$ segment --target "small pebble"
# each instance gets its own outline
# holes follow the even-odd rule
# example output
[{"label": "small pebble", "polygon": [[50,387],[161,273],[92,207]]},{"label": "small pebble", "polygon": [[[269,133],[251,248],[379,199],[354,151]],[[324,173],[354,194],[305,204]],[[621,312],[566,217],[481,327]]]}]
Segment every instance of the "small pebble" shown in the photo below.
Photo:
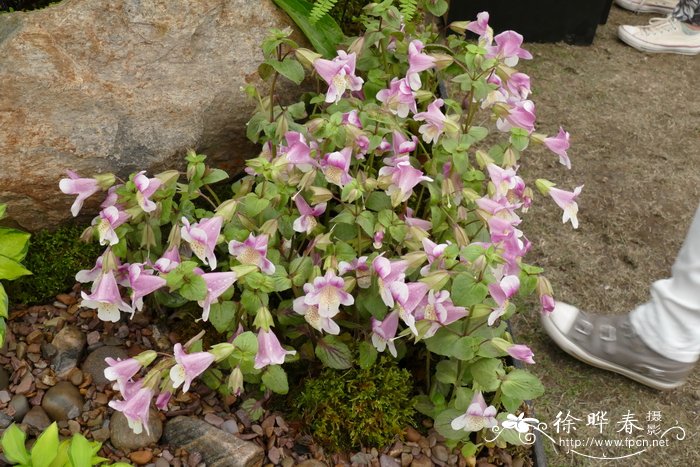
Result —
[{"label": "small pebble", "polygon": [[129,458],[137,465],[144,465],[151,461],[153,454],[151,451],[144,450],[142,451],[136,451],[129,454]]},{"label": "small pebble", "polygon": [[239,432],[239,428],[237,422],[233,419],[229,419],[231,420],[226,420],[221,426],[220,428],[224,431],[231,434],[238,434]]},{"label": "small pebble", "polygon": [[167,460],[161,457],[162,458],[158,458],[155,463],[155,467],[170,467],[170,462]]},{"label": "small pebble", "polygon": [[71,305],[75,304],[78,300],[73,296],[68,294],[62,293],[64,294],[59,294],[55,297],[57,301],[65,305]]},{"label": "small pebble", "polygon": [[88,346],[89,345],[93,345],[100,341],[100,335],[99,331],[90,331],[92,332],[88,333],[86,337]]},{"label": "small pebble", "polygon": [[5,403],[9,402],[11,400],[11,396],[9,392],[7,390],[3,390],[1,391],[0,392],[0,402]]},{"label": "small pebble", "polygon": [[68,427],[72,434],[80,433],[81,427],[79,423],[77,421],[73,420],[69,420],[68,423]]},{"label": "small pebble", "polygon": [[406,439],[411,442],[417,442],[422,439],[422,435],[414,428],[412,427],[408,427],[405,432],[406,434]]},{"label": "small pebble", "polygon": [[224,423],[224,420],[220,417],[213,413],[207,413],[204,418],[205,421],[210,424],[214,426],[219,427]]},{"label": "small pebble", "polygon": [[83,379],[83,374],[81,370],[77,368],[74,368],[71,372],[69,376],[69,380],[73,385],[78,386],[82,383]]}]

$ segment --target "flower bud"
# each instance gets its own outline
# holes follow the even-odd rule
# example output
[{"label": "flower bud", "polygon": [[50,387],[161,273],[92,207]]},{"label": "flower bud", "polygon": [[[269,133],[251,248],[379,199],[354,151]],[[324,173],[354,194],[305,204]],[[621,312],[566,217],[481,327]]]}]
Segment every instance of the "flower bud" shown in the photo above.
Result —
[{"label": "flower bud", "polygon": [[359,56],[361,53],[364,46],[365,41],[365,37],[364,35],[357,38],[352,42],[348,48],[348,53],[355,53]]},{"label": "flower bud", "polygon": [[426,254],[422,249],[417,251],[412,251],[402,256],[401,259],[406,261],[408,263],[407,270],[411,271],[416,269],[423,265],[423,263],[428,259]]},{"label": "flower bud", "polygon": [[504,153],[503,156],[503,167],[505,168],[514,167],[517,163],[517,156],[516,151],[509,147]]},{"label": "flower bud", "polygon": [[466,28],[470,22],[471,21],[456,21],[449,24],[448,27],[455,32],[459,34],[465,34],[467,30]]},{"label": "flower bud", "polygon": [[222,217],[225,222],[229,222],[233,217],[236,211],[239,204],[237,200],[231,199],[227,199],[218,206],[215,211],[216,215]]},{"label": "flower bud", "polygon": [[555,184],[545,179],[537,179],[535,182],[536,187],[540,192],[543,195],[548,195],[550,188],[554,187],[556,185]]},{"label": "flower bud", "polygon": [[148,350],[143,352],[142,352],[134,357],[135,361],[136,359],[142,367],[146,367],[154,361],[157,356],[156,352],[152,350]]},{"label": "flower bud", "polygon": [[220,343],[211,347],[209,351],[210,354],[214,355],[216,362],[219,362],[229,357],[235,348],[234,344],[228,343]]},{"label": "flower bud", "polygon": [[448,67],[454,62],[454,58],[450,55],[441,53],[433,53],[429,54],[435,59],[435,65],[436,69],[441,70]]},{"label": "flower bud", "polygon": [[269,331],[270,327],[274,326],[274,321],[272,315],[267,307],[263,306],[258,309],[253,323],[256,327],[265,331]]},{"label": "flower bud", "polygon": [[310,204],[313,205],[329,201],[333,198],[333,193],[328,189],[316,186],[311,186],[309,189],[313,192],[310,200]]},{"label": "flower bud", "polygon": [[244,387],[243,374],[239,367],[237,367],[232,370],[227,383],[229,388],[234,395],[239,396],[243,391]]},{"label": "flower bud", "polygon": [[260,233],[268,235],[269,237],[273,237],[278,230],[279,224],[277,219],[270,219],[261,226],[259,230]]},{"label": "flower bud", "polygon": [[116,179],[114,174],[110,173],[103,174],[98,174],[92,177],[95,179],[102,190],[107,190],[114,184]]},{"label": "flower bud", "polygon": [[297,59],[304,67],[312,70],[314,62],[318,59],[323,57],[321,55],[310,50],[305,48],[299,48],[294,52]]},{"label": "flower bud", "polygon": [[168,170],[155,175],[155,177],[161,181],[164,186],[169,186],[173,184],[178,180],[179,176],[179,172],[176,170]]},{"label": "flower bud", "polygon": [[484,151],[478,150],[476,152],[476,159],[477,163],[481,169],[483,169],[488,165],[494,163],[493,159],[486,153]]},{"label": "flower bud", "polygon": [[425,283],[433,290],[441,290],[447,283],[450,277],[447,271],[441,270],[436,270],[438,271],[433,271],[424,277],[421,278],[420,281]]},{"label": "flower bud", "polygon": [[468,246],[470,243],[469,239],[465,231],[461,226],[455,225],[453,228],[453,232],[457,245],[461,247]]}]

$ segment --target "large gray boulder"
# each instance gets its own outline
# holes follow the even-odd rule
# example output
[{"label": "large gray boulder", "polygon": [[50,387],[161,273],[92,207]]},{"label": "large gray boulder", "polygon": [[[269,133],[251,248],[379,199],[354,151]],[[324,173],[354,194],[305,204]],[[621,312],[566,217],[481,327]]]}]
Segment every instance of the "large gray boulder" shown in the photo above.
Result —
[{"label": "large gray boulder", "polygon": [[[9,216],[31,231],[68,219],[72,197],[59,192],[58,182],[69,168],[86,177],[101,172],[114,172],[123,177],[136,170],[156,171],[181,166],[186,149],[191,148],[209,156],[217,165],[233,173],[241,169],[243,159],[253,154],[255,148],[245,139],[245,125],[255,106],[242,90],[243,85],[258,80],[255,72],[263,57],[259,46],[271,27],[282,29],[291,25],[290,19],[269,0],[67,0],[46,9],[0,15],[0,188],[0,202],[9,202]],[[96,201],[83,209],[95,215]]]}]

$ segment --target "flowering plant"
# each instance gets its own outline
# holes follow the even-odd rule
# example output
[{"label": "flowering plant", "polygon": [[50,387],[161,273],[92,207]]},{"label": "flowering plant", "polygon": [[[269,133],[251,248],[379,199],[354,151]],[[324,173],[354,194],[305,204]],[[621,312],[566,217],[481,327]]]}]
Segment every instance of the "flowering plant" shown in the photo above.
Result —
[{"label": "flowering plant", "polygon": [[[189,152],[186,172],[168,171],[150,178],[142,171],[119,183],[109,174],[86,180],[74,174],[60,183],[64,192],[78,195],[73,214],[88,195],[106,189],[107,198],[88,232],[108,248],[91,271],[82,271],[77,279],[92,283],[91,293],[83,292],[83,306],[95,308],[103,320],[117,321],[142,310],[146,298],[170,309],[196,303],[197,321],[209,322],[228,340],[204,350],[199,339],[175,346],[174,356],[158,359],[153,351],[125,361],[110,361],[107,377],[115,382],[125,400],[109,404],[124,412],[135,432],[144,429],[152,398],[161,409],[180,385],[185,392],[197,376],[226,395],[287,393],[289,385],[283,363],[298,360],[317,361],[330,368],[371,367],[382,351],[398,358],[423,359],[427,370],[425,393],[417,398],[417,409],[434,419],[437,430],[455,443],[462,442],[465,456],[473,455],[486,441],[471,434],[490,428],[544,389],[530,372],[507,365],[503,356],[534,364],[530,348],[512,343],[504,320],[515,314],[514,296],[538,292],[544,313],[553,308],[551,287],[538,268],[522,261],[531,244],[518,227],[535,194],[517,173],[522,156],[530,144],[544,144],[568,167],[569,134],[562,130],[553,138],[535,132],[535,107],[530,99],[530,77],[513,69],[520,59],[531,59],[518,34],[509,30],[494,37],[485,12],[475,21],[452,24],[453,30],[478,34],[476,43],[455,35],[442,42],[434,28],[405,21],[389,0],[365,7],[363,36],[346,39],[335,55],[327,58],[295,44],[288,31],[274,31],[263,44],[265,59],[258,72],[270,83],[268,95],[249,85],[245,90],[259,105],[247,128],[249,138],[263,147],[259,156],[248,161],[245,176],[231,185],[229,198],[222,200],[210,186],[227,178],[223,171],[206,167],[204,156]],[[576,226],[577,194],[560,190],[547,180],[537,180],[537,188],[564,209],[564,219]],[[287,104],[276,95],[278,80],[285,78],[300,85],[308,77],[317,80],[319,92],[306,92],[300,102]],[[260,415],[259,402],[250,397],[243,404],[255,416]],[[453,98],[440,91],[441,81],[455,87]],[[136,375],[153,364],[144,379]]]}]

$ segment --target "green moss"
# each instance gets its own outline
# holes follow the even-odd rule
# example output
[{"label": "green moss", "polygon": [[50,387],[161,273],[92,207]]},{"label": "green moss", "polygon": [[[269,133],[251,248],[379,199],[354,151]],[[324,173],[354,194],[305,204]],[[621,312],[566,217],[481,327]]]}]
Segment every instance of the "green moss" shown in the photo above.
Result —
[{"label": "green moss", "polygon": [[52,300],[57,294],[67,291],[75,284],[75,274],[82,269],[91,269],[94,265],[96,258],[102,253],[102,247],[96,243],[84,243],[79,238],[83,230],[81,226],[65,226],[53,232],[43,230],[31,236],[28,253],[24,261],[25,265],[34,275],[23,277],[7,284],[8,294],[13,302],[28,304],[44,303]]},{"label": "green moss", "polygon": [[414,412],[411,394],[413,390],[411,376],[408,371],[398,368],[395,362],[383,359],[372,367],[366,370],[355,368],[345,371],[325,369],[319,377],[307,380],[301,393],[295,400],[295,407],[317,441],[327,449],[335,452],[364,446],[383,447],[391,443],[397,435],[401,433],[406,426],[413,423]]}]

